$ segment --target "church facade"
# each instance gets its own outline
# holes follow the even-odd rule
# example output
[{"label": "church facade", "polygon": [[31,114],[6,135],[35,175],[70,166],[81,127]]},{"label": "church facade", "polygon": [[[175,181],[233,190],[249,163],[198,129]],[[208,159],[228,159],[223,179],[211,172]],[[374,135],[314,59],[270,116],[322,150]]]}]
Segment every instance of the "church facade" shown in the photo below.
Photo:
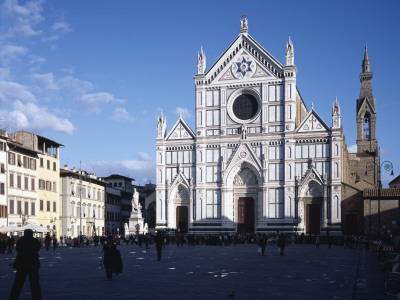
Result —
[{"label": "church facade", "polygon": [[319,115],[313,105],[308,110],[299,92],[296,81],[297,71],[294,61],[294,46],[289,37],[286,47],[286,61],[283,65],[254,40],[248,33],[247,19],[242,18],[238,36],[212,67],[206,71],[206,57],[202,48],[198,56],[197,72],[195,76],[196,128],[192,131],[181,116],[167,133],[165,117],[161,114],[157,122],[156,153],[157,157],[156,218],[156,229],[172,228],[191,233],[249,232],[293,232],[309,234],[342,234],[342,182],[351,180],[348,155],[341,126],[340,107],[337,100],[333,100],[331,121],[325,122]]}]

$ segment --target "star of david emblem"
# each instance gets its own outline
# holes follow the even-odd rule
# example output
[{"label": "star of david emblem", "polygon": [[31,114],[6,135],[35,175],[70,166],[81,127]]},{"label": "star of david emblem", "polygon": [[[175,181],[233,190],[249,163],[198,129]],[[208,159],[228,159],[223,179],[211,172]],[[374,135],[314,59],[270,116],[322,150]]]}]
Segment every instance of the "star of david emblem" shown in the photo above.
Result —
[{"label": "star of david emblem", "polygon": [[236,73],[241,73],[243,77],[245,76],[247,72],[252,71],[250,66],[251,66],[252,61],[246,61],[246,60],[244,57],[241,62],[236,63],[237,67],[237,69]]}]

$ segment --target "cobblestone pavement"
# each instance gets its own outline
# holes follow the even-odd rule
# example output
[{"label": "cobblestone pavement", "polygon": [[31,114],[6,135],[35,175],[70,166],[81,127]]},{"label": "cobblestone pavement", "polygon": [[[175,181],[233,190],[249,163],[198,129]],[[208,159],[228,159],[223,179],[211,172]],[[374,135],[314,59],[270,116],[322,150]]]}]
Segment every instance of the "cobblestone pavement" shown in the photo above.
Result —
[{"label": "cobblestone pavement", "polygon": [[[381,277],[375,255],[370,251],[362,257],[362,251],[334,247],[330,249],[324,244],[317,250],[314,245],[304,245],[286,246],[285,255],[281,257],[276,246],[268,246],[264,257],[257,253],[257,245],[219,246],[202,246],[178,248],[174,245],[170,245],[162,252],[162,261],[157,261],[154,244],[148,251],[144,247],[120,245],[119,249],[124,263],[124,271],[110,281],[106,279],[105,270],[100,268],[101,247],[79,248],[60,247],[55,252],[40,250],[41,259],[40,280],[44,300],[85,299],[92,297],[99,299],[170,299],[230,299],[229,294],[234,293],[234,299],[248,299],[252,298],[267,299],[379,299],[382,292],[379,281]],[[0,299],[7,299],[15,274],[11,266],[15,253],[11,255],[0,255]],[[29,282],[27,278],[20,299],[31,299]],[[368,279],[374,281],[370,286]]]}]

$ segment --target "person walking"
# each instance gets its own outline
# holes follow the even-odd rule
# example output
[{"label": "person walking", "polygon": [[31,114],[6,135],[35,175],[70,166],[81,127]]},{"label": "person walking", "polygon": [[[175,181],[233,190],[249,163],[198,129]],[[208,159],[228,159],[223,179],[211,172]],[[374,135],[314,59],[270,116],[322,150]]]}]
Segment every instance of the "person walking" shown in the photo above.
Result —
[{"label": "person walking", "polygon": [[164,243],[163,238],[161,231],[158,231],[156,236],[155,239],[157,254],[157,258],[159,262],[161,259],[161,254],[162,248]]},{"label": "person walking", "polygon": [[266,236],[264,232],[260,237],[259,242],[259,247],[261,248],[261,252],[262,256],[265,256],[266,242]]},{"label": "person walking", "polygon": [[51,238],[49,233],[47,233],[45,239],[45,243],[46,251],[50,251],[49,250],[51,243]]},{"label": "person walking", "polygon": [[33,231],[27,228],[24,232],[24,236],[20,238],[17,242],[16,248],[17,252],[17,256],[13,264],[13,268],[16,269],[16,274],[14,282],[9,296],[9,300],[14,300],[18,299],[20,294],[27,275],[29,276],[30,285],[32,297],[35,300],[41,300],[42,298],[40,285],[39,280],[39,272],[40,264],[38,252],[40,250],[41,246],[40,242],[35,238],[33,238]]},{"label": "person walking", "polygon": [[278,239],[278,240],[277,244],[280,249],[280,255],[282,256],[284,255],[285,241],[285,237],[283,233],[281,233]]},{"label": "person walking", "polygon": [[104,244],[103,248],[104,256],[104,265],[106,269],[106,273],[107,279],[111,280],[112,278],[112,274],[114,273],[117,275],[122,272],[123,268],[122,260],[121,257],[120,252],[121,251],[117,250],[116,245],[113,241],[113,238],[110,234],[107,238],[107,240]]},{"label": "person walking", "polygon": [[320,244],[320,237],[318,236],[317,235],[315,240],[316,246],[316,248],[319,248]]},{"label": "person walking", "polygon": [[8,254],[12,254],[12,251],[15,241],[13,236],[9,237],[7,239]]},{"label": "person walking", "polygon": [[57,238],[55,234],[54,233],[52,242],[53,244],[53,251],[55,251],[57,246]]}]

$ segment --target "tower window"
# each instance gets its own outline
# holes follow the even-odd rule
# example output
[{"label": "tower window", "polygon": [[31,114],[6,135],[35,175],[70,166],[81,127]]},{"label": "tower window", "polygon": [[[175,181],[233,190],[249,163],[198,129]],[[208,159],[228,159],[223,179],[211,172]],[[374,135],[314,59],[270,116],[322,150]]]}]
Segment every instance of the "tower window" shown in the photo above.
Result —
[{"label": "tower window", "polygon": [[365,116],[364,119],[364,137],[366,138],[370,138],[370,118],[369,116]]}]

